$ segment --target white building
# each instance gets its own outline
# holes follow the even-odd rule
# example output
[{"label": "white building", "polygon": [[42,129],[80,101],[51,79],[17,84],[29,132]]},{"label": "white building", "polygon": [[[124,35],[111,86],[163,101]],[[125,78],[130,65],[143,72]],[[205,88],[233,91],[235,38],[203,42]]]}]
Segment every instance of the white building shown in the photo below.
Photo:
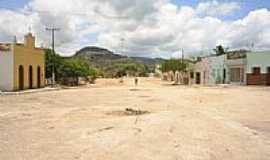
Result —
[{"label": "white building", "polygon": [[0,44],[0,65],[1,63],[0,72],[0,90],[12,90],[13,88],[13,75],[9,73],[13,73],[13,59],[14,54],[12,54],[12,50],[13,48],[11,44]]},{"label": "white building", "polygon": [[226,55],[221,55],[219,56],[213,55],[209,56],[207,56],[202,58],[195,64],[193,68],[193,72],[190,79],[192,80],[193,78],[193,81],[191,81],[191,84],[197,84],[212,85],[224,83],[226,82],[226,67],[225,63],[226,59]]}]

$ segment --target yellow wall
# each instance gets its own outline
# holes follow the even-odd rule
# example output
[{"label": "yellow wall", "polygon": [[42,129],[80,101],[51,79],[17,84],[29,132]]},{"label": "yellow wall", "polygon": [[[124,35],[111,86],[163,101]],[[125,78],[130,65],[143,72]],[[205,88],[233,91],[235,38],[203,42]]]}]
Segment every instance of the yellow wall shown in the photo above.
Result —
[{"label": "yellow wall", "polygon": [[24,89],[28,89],[29,87],[29,66],[32,65],[33,69],[33,88],[37,88],[37,69],[39,65],[41,69],[41,87],[44,87],[45,81],[45,58],[44,51],[40,49],[34,48],[34,46],[32,45],[18,45],[18,44],[14,46],[14,90],[19,90],[19,66],[22,65],[23,65],[24,71]]}]

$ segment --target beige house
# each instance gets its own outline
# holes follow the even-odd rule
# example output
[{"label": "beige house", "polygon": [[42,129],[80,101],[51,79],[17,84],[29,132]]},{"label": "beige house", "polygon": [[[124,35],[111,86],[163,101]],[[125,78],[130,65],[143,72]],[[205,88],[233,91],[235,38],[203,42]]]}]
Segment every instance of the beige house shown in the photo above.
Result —
[{"label": "beige house", "polygon": [[45,77],[45,56],[43,50],[35,47],[35,37],[29,32],[25,37],[24,44],[17,43],[15,42],[7,44],[0,43],[0,91],[15,91],[19,90],[39,88],[44,87]]}]

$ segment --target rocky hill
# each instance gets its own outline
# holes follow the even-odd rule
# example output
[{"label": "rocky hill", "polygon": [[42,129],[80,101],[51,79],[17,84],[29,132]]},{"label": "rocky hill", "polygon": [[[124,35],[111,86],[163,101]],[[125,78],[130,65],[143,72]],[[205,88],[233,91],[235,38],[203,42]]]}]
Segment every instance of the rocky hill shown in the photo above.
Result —
[{"label": "rocky hill", "polygon": [[157,64],[161,63],[162,59],[156,59],[141,57],[130,57],[117,54],[116,54],[111,51],[107,49],[93,46],[88,46],[90,47],[85,47],[78,51],[73,57],[74,58],[79,58],[85,60],[91,64],[91,65],[104,71],[112,70],[113,69],[115,65],[122,64],[132,63],[145,65],[149,71],[149,72],[153,71],[156,65]]}]

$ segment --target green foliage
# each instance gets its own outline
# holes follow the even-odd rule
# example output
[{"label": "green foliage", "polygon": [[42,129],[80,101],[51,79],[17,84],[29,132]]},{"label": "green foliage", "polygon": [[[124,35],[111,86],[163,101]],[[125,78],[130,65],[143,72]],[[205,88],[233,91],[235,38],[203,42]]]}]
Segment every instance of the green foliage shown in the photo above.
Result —
[{"label": "green foliage", "polygon": [[148,71],[148,69],[145,65],[137,63],[122,63],[118,64],[115,64],[114,66],[116,70],[116,76],[119,77],[126,75],[137,76],[146,76],[146,75]]},{"label": "green foliage", "polygon": [[59,68],[58,69],[60,77],[86,77],[90,76],[93,71],[91,71],[89,65],[86,63],[77,59],[64,59],[61,64]]},{"label": "green foliage", "polygon": [[[118,77],[129,74],[130,75],[136,75],[145,76],[149,75],[146,73],[153,73],[155,70],[155,66],[160,63],[163,59],[156,59],[140,57],[129,57],[116,54],[108,50],[103,48],[96,47],[90,46],[92,47],[86,47],[77,52],[73,57],[74,58],[79,58],[88,62],[90,65],[95,67],[101,70],[103,74],[103,77],[107,78],[111,78]],[[136,66],[137,69],[134,69],[134,66]],[[137,64],[142,64],[140,65]],[[133,70],[138,70],[136,71]]]},{"label": "green foliage", "polygon": [[70,78],[77,79],[77,81],[79,77],[83,77],[86,78],[90,77],[93,79],[94,79],[101,74],[101,72],[95,68],[90,66],[89,64],[82,60],[74,58],[64,58],[56,54],[52,54],[51,50],[47,49],[46,51],[45,49],[46,65],[46,78],[51,78],[53,64],[55,64],[55,68],[56,80],[58,80],[58,81],[66,78]]},{"label": "green foliage", "polygon": [[215,49],[213,49],[216,53],[216,55],[222,55],[226,54],[226,53],[228,49],[229,48],[223,49],[225,48],[221,45],[218,45],[218,47],[217,45]]},{"label": "green foliage", "polygon": [[162,72],[166,72],[173,71],[173,72],[180,71],[187,71],[188,66],[188,62],[186,60],[176,59],[172,59],[164,61],[161,65],[161,68],[160,68]]},{"label": "green foliage", "polygon": [[[120,55],[108,54],[93,54],[87,55],[81,54],[68,58],[64,58],[58,55],[53,55],[50,49],[46,49],[46,78],[51,78],[52,72],[53,60],[55,61],[56,71],[56,80],[61,80],[67,77],[73,78],[78,77],[87,77],[87,75],[94,78],[99,77],[104,77],[108,78],[121,77],[126,75],[135,76],[147,76],[147,73],[154,72],[154,66],[156,65],[151,66],[127,57],[121,57]],[[89,68],[87,72],[86,68]]]},{"label": "green foliage", "polygon": [[59,70],[56,69],[61,66],[63,59],[63,58],[57,54],[52,54],[52,50],[50,49],[45,49],[45,76],[47,78],[51,78],[52,74],[52,71],[54,62],[55,60],[55,65],[56,71],[55,69],[56,78],[57,80],[59,76]]}]

